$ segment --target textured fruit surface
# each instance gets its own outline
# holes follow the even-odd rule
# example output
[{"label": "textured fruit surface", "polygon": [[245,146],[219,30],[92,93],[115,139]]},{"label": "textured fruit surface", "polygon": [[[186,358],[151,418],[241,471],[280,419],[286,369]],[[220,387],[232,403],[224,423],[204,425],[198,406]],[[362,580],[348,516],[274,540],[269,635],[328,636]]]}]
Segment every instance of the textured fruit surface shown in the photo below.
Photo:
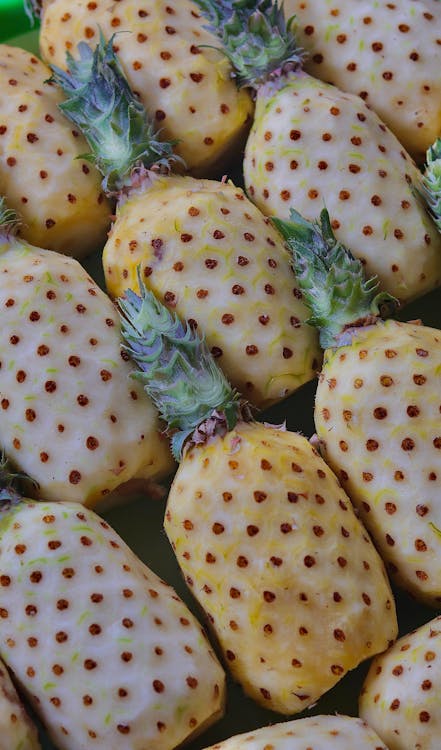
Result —
[{"label": "textured fruit surface", "polygon": [[63,98],[60,92],[46,81],[51,75],[50,69],[30,53],[20,48],[0,44],[0,193],[6,197],[10,208],[15,209],[22,218],[21,235],[33,244],[81,258],[103,246],[110,221],[110,205],[101,190],[101,178],[97,170],[80,156],[89,150],[86,142],[57,108]]},{"label": "textured fruit surface", "polygon": [[280,400],[314,377],[322,358],[316,331],[304,322],[309,313],[301,298],[283,241],[266,217],[247,199],[242,190],[230,183],[176,176],[155,179],[148,190],[133,194],[129,200],[120,206],[108,241],[103,252],[103,264],[107,290],[112,297],[122,295],[127,288],[138,290],[137,267],[140,263],[145,283],[166,305],[203,332],[213,354],[233,385],[254,404],[261,406]]},{"label": "textured fruit surface", "polygon": [[218,47],[218,40],[205,28],[206,22],[200,15],[197,6],[188,0],[121,0],[117,3],[96,0],[92,4],[87,0],[56,0],[45,7],[40,36],[40,47],[42,55],[49,64],[66,68],[66,49],[74,54],[78,42],[84,41],[93,46],[98,43],[99,27],[107,39],[117,32],[115,47],[131,87],[137,93],[165,139],[179,139],[177,151],[184,159],[189,171],[207,176],[213,171],[223,170],[230,157],[240,158],[240,151],[251,121],[253,106],[249,92],[245,90],[238,91],[231,74],[231,67],[227,59],[212,47]]},{"label": "textured fruit surface", "polygon": [[381,560],[334,475],[303,436],[267,426],[241,423],[224,438],[216,437],[204,447],[189,448],[179,467],[169,495],[164,525],[187,583],[205,611],[231,673],[249,695],[261,705],[284,714],[300,712],[341,679],[345,673],[365,659],[385,649],[397,634],[394,602]]},{"label": "textured fruit surface", "polygon": [[307,52],[304,68],[312,75],[362,97],[379,115],[418,162],[423,163],[426,151],[441,131],[441,79],[439,73],[441,65],[441,7],[438,0],[396,0],[392,3],[383,0],[374,4],[368,0],[328,0],[318,3],[313,0],[286,0],[284,7],[287,16],[296,14],[295,30],[299,45]]},{"label": "textured fruit surface", "polygon": [[252,732],[232,737],[222,742],[217,743],[206,750],[280,750],[346,750],[388,750],[382,743],[377,734],[358,718],[341,715],[318,715],[261,728]]},{"label": "textured fruit surface", "polygon": [[37,730],[28,716],[25,710],[4,664],[0,661],[0,747],[6,750],[40,750],[41,747],[38,739]]},{"label": "textured fruit surface", "polygon": [[439,746],[441,727],[441,618],[438,617],[421,626],[411,633],[402,637],[388,650],[374,659],[366,676],[359,702],[360,714],[379,734],[391,750],[437,750]]},{"label": "textured fruit surface", "polygon": [[2,514],[0,521],[1,606],[0,651],[60,750],[103,748],[170,750],[222,714],[224,675],[201,627],[172,589],[136,557],[111,527],[94,513],[75,504],[22,501],[11,511]]},{"label": "textured fruit surface", "polygon": [[301,74],[261,88],[258,95],[255,120],[246,147],[244,170],[246,188],[252,199],[265,214],[288,219],[291,206],[309,220],[315,220],[323,207],[327,207],[336,237],[365,263],[367,276],[377,274],[383,288],[398,298],[403,303],[422,295],[441,284],[441,237],[421,201],[414,193],[420,179],[419,172],[396,138],[358,96],[342,92],[305,74]]},{"label": "textured fruit surface", "polygon": [[135,476],[153,479],[170,472],[172,464],[168,443],[159,433],[161,429],[156,411],[141,385],[128,376],[133,367],[122,358],[119,318],[111,301],[76,260],[51,251],[40,250],[18,240],[5,240],[4,235],[0,244],[0,307],[2,314],[0,333],[0,429],[1,445],[15,465],[39,483],[39,495],[52,500],[62,493],[64,498],[94,505],[105,500],[112,490]]},{"label": "textured fruit surface", "polygon": [[441,429],[440,425],[441,393],[441,331],[424,326],[390,320],[371,327],[357,329],[350,345],[327,351],[316,394],[315,422],[324,457],[339,477],[362,517],[395,580],[418,597],[439,608],[441,600],[441,510],[438,500],[441,475]]}]

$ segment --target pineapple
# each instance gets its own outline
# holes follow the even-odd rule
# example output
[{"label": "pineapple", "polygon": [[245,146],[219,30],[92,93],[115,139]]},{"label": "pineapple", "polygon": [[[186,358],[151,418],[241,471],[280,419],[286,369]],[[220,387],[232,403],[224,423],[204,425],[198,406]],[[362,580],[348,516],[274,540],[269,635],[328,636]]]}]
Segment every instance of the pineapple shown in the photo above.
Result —
[{"label": "pineapple", "polygon": [[284,714],[298,713],[314,702],[360,662],[385,649],[396,636],[397,628],[394,600],[380,558],[334,474],[303,435],[251,420],[247,404],[233,391],[201,338],[165,308],[141,283],[141,297],[130,289],[119,301],[127,350],[141,368],[136,373],[171,430],[173,453],[180,463],[167,500],[164,526],[190,591],[204,610],[227,667],[246,693],[262,707]]},{"label": "pineapple", "polygon": [[315,219],[324,204],[329,211],[336,236],[362,260],[369,275],[377,275],[383,287],[404,304],[441,285],[441,239],[417,191],[422,178],[414,162],[395,136],[375,113],[358,96],[344,92],[309,75],[301,69],[302,57],[290,24],[285,22],[281,6],[268,0],[232,0],[236,12],[227,11],[228,22],[219,22],[218,29],[227,54],[232,56],[239,80],[256,90],[256,107],[254,121],[247,141],[243,166],[245,186],[249,196],[266,215],[288,218],[292,206],[308,219]]},{"label": "pineapple", "polygon": [[33,244],[81,258],[103,247],[110,222],[111,204],[101,189],[99,171],[80,156],[87,150],[87,142],[61,113],[58,106],[63,99],[61,92],[47,82],[52,72],[47,66],[26,50],[0,43],[0,193],[6,196],[10,207],[21,213],[23,221],[19,231],[22,237]]},{"label": "pineapple", "polygon": [[1,201],[0,206],[0,308],[2,312],[2,324],[0,328],[0,445],[17,467],[31,475],[38,483],[37,494],[50,500],[62,493],[66,499],[102,508],[113,500],[124,498],[115,492],[122,485],[136,478],[152,481],[165,478],[174,468],[167,442],[162,436],[157,412],[141,387],[129,380],[130,365],[121,357],[121,339],[118,315],[112,303],[76,259],[32,246],[14,234],[16,219]]},{"label": "pineapple", "polygon": [[360,718],[341,715],[318,715],[276,724],[258,729],[254,731],[234,736],[205,750],[355,750],[388,750],[374,731]]},{"label": "pineapple", "polygon": [[6,750],[41,750],[41,746],[39,742],[37,730],[33,722],[28,715],[19,697],[4,663],[0,661],[0,746]]},{"label": "pineapple", "polygon": [[438,0],[396,0],[392,3],[384,0],[375,3],[350,0],[325,0],[319,3],[314,0],[284,0],[285,17],[295,16],[295,31],[300,46],[306,51],[305,70],[311,75],[361,97],[379,115],[417,162],[422,163],[426,151],[441,131],[441,79],[439,73],[441,66],[441,6]]},{"label": "pineapple", "polygon": [[192,174],[207,177],[224,173],[226,164],[240,159],[245,138],[252,120],[253,104],[249,90],[237,90],[229,61],[216,50],[216,38],[208,31],[196,5],[188,0],[121,0],[117,4],[96,0],[92,3],[87,0],[54,0],[44,3],[41,13],[40,51],[47,64],[66,68],[66,51],[73,51],[80,42],[97,43],[101,32],[109,39],[118,31],[113,43],[131,86],[139,95],[156,127],[160,128],[165,138],[179,141],[177,151]]},{"label": "pineapple", "polygon": [[[56,501],[34,501],[19,493],[4,461],[1,466],[0,553],[1,584],[0,652],[59,750],[113,749],[138,750],[171,750],[202,731],[222,716],[225,696],[225,674],[199,623],[175,592],[137,557],[106,521],[89,509],[63,499],[62,493]],[[12,746],[3,744],[3,732],[0,743],[3,750],[13,750]]]},{"label": "pineapple", "polygon": [[[102,39],[94,52],[86,45],[80,46],[80,61],[69,60],[70,75],[54,69],[54,78],[69,95],[62,109],[84,130],[103,176],[106,190],[119,193],[115,220],[103,251],[103,266],[107,291],[113,299],[129,287],[137,288],[137,267],[141,266],[143,279],[158,297],[205,335],[212,352],[233,383],[258,407],[264,407],[284,398],[315,376],[321,354],[316,332],[304,322],[308,314],[290,267],[289,255],[280,236],[270,222],[232,182],[203,179],[163,172],[171,169],[172,143],[157,141],[144,109],[130,91],[110,44]],[[87,85],[83,80],[87,69]]]},{"label": "pineapple", "polygon": [[388,650],[374,659],[364,680],[359,701],[359,715],[368,722],[388,745],[390,750],[438,750],[441,727],[441,617],[438,616],[398,639]]},{"label": "pineapple", "polygon": [[291,222],[275,221],[293,252],[295,268],[307,302],[312,310],[311,323],[319,328],[322,345],[326,350],[315,397],[315,425],[322,455],[337,474],[373,538],[394,581],[417,599],[438,608],[441,603],[441,508],[438,489],[441,476],[440,388],[441,384],[441,331],[415,322],[383,321],[379,315],[394,308],[394,303],[385,292],[378,295],[376,278],[366,279],[361,265],[335,237],[330,226],[329,216],[324,209],[319,222],[311,223],[292,210]]}]

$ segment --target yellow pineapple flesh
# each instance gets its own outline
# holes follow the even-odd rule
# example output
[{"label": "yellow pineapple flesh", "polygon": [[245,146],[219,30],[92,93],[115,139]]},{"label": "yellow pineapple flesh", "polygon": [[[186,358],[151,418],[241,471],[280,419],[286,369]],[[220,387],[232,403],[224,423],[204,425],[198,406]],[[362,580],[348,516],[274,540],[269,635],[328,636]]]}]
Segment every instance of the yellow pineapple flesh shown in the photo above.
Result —
[{"label": "yellow pineapple flesh", "polygon": [[437,489],[441,475],[440,385],[441,361],[441,331],[425,326],[389,320],[357,331],[348,345],[326,351],[315,403],[315,424],[324,457],[339,477],[370,532],[394,579],[416,597],[433,606],[439,606],[441,601],[441,557],[440,553],[441,515]]},{"label": "yellow pineapple flesh", "polygon": [[359,97],[341,91],[302,72],[288,75],[275,83],[270,82],[259,89],[254,123],[247,142],[244,164],[244,176],[247,192],[264,214],[287,219],[293,207],[307,219],[314,220],[324,206],[328,210],[336,238],[347,246],[363,263],[368,275],[377,275],[383,289],[394,295],[404,304],[432,290],[441,284],[441,237],[418,193],[422,175],[394,135],[379,118]]},{"label": "yellow pineapple flesh", "polygon": [[300,46],[306,51],[305,70],[312,75],[359,96],[380,116],[418,163],[423,163],[426,151],[441,132],[441,78],[439,74],[441,62],[440,30],[441,26],[441,6],[438,0],[396,0],[392,3],[384,0],[374,3],[349,0],[325,0],[318,4],[315,0],[285,0],[284,9],[287,17],[295,15],[295,32]]},{"label": "yellow pineapple flesh", "polygon": [[[0,306],[2,310],[2,325],[0,331],[0,445],[18,470],[25,472],[38,483],[38,496],[54,500],[61,491],[64,498],[101,509],[116,500],[123,500],[130,495],[128,483],[136,479],[145,483],[163,480],[173,469],[173,461],[155,408],[140,384],[130,379],[130,366],[121,350],[121,334],[114,305],[75,258],[37,248],[2,233],[0,237]],[[118,492],[124,483],[125,493]]]},{"label": "yellow pineapple flesh", "polygon": [[11,750],[42,750],[38,737],[37,729],[27,712],[18,694],[9,674],[6,666],[3,661],[0,661],[0,729],[2,746]]},{"label": "yellow pineapple flesh", "polygon": [[206,444],[190,447],[184,455],[170,490],[165,517],[165,528],[191,592],[205,611],[228,668],[247,693],[262,706],[284,714],[296,713],[307,707],[363,660],[385,649],[397,634],[394,602],[382,562],[337,479],[304,437],[266,425],[238,423],[226,436],[210,438]]},{"label": "yellow pineapple flesh", "polygon": [[51,76],[51,70],[34,55],[21,48],[0,44],[0,194],[6,196],[10,208],[16,210],[22,218],[21,236],[33,244],[80,258],[103,247],[110,222],[111,208],[101,189],[101,176],[95,168],[80,156],[89,150],[86,141],[59,110],[58,106],[64,96],[46,80]]}]

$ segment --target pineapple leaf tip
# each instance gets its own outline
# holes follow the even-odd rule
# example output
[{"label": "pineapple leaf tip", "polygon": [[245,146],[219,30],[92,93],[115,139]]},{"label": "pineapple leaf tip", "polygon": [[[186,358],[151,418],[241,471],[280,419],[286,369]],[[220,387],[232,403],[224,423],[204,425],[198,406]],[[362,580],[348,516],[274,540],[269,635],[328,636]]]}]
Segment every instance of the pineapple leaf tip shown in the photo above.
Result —
[{"label": "pineapple leaf tip", "polygon": [[107,42],[100,28],[99,42],[93,50],[84,42],[79,42],[77,59],[68,52],[67,57],[68,72],[53,66],[51,81],[59,86],[67,97],[59,106],[63,113],[83,132],[92,152],[84,157],[95,163],[103,176],[102,187],[108,195],[123,193],[131,189],[133,179],[138,185],[140,172],[144,174],[151,169],[162,172],[171,170],[171,163],[180,159],[173,151],[176,141],[159,141],[159,136],[141,101],[131,90],[119,60],[114,50],[115,33]]},{"label": "pineapple leaf tip", "polygon": [[15,211],[7,206],[5,197],[0,195],[0,230],[7,235],[14,235],[17,231],[21,223],[21,219]]},{"label": "pineapple leaf tip", "polygon": [[441,139],[439,136],[426,152],[426,162],[420,184],[417,189],[427,208],[427,209],[439,231],[441,232]]},{"label": "pineapple leaf tip", "polygon": [[241,409],[239,395],[234,391],[212,356],[204,338],[161,303],[153,293],[145,287],[138,267],[138,282],[140,294],[130,289],[126,290],[125,295],[116,301],[120,313],[123,347],[139,368],[134,375],[142,384],[168,426],[172,450],[176,458],[181,454],[185,443],[191,435],[193,443],[205,441],[212,435],[232,429],[238,418]]},{"label": "pineapple leaf tip", "polygon": [[220,49],[230,61],[238,87],[250,87],[255,89],[269,79],[280,76],[286,69],[301,67],[306,53],[299,47],[294,32],[294,16],[286,20],[282,2],[267,0],[224,0],[218,3],[213,0],[194,0],[203,14],[207,18],[208,24],[207,28],[217,36],[221,45]]},{"label": "pineapple leaf tip", "polygon": [[377,319],[396,312],[398,301],[386,292],[380,290],[377,276],[366,278],[362,263],[335,237],[327,208],[323,208],[317,220],[309,221],[293,208],[290,211],[290,220],[272,219],[275,226],[281,234],[291,255],[292,265],[305,301],[311,311],[311,315],[307,322],[319,329],[320,343],[323,348],[339,346],[339,336],[348,329],[357,326],[370,324]]}]

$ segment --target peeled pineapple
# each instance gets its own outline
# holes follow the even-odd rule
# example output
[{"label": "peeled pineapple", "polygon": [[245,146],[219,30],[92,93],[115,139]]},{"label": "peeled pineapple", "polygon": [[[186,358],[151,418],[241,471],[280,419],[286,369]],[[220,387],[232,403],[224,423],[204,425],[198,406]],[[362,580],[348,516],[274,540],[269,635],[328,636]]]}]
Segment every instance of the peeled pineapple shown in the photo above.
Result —
[{"label": "peeled pineapple", "polygon": [[362,661],[384,650],[396,638],[397,628],[394,600],[382,561],[334,474],[304,436],[253,420],[220,371],[203,341],[164,307],[142,284],[142,298],[129,289],[120,301],[127,350],[143,371],[136,373],[171,429],[174,454],[180,463],[168,497],[164,526],[190,590],[205,612],[230,672],[249,696],[265,708],[284,714],[298,713],[311,704]]},{"label": "peeled pineapple", "polygon": [[51,70],[34,55],[21,48],[0,44],[0,194],[6,195],[9,207],[20,213],[22,220],[20,235],[32,244],[81,258],[103,246],[110,221],[111,205],[101,189],[100,174],[94,166],[80,156],[88,151],[86,140],[60,111],[58,106],[63,100],[63,94],[48,82]]},{"label": "peeled pineapple", "polygon": [[365,277],[362,265],[333,235],[328,214],[323,210],[319,221],[311,223],[292,210],[290,222],[276,221],[292,250],[300,285],[312,313],[310,320],[320,331],[320,338],[325,354],[315,398],[315,424],[322,455],[340,479],[374,540],[392,578],[416,598],[438,608],[441,602],[441,579],[439,479],[441,471],[440,389],[441,383],[441,331],[418,323],[381,319],[395,308],[396,300],[386,293],[378,293],[376,277]]},{"label": "peeled pineapple", "polygon": [[285,0],[284,9],[287,17],[295,14],[295,26],[299,44],[306,52],[305,69],[311,74],[359,96],[375,111],[395,134],[407,150],[419,163],[423,161],[426,149],[439,134],[441,127],[441,79],[439,74],[441,63],[440,31],[441,25],[441,5],[438,0],[396,0],[392,3],[385,0],[373,3],[368,0],[321,0]]}]

